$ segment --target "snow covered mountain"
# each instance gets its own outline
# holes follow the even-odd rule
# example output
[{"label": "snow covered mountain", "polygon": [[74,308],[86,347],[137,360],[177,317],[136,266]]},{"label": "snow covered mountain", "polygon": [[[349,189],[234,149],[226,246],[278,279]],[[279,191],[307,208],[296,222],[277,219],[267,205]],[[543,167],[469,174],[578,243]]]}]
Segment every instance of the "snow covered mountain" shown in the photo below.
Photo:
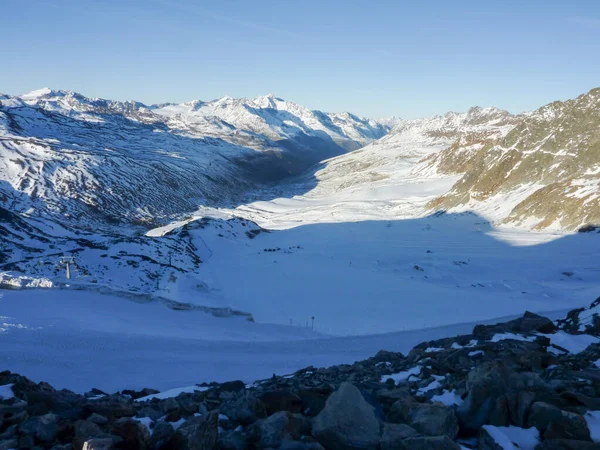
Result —
[{"label": "snow covered mountain", "polygon": [[499,136],[483,136],[468,131],[445,150],[432,156],[425,162],[423,170],[431,170],[443,174],[458,174],[463,175],[448,193],[430,203],[430,207],[452,210],[476,210],[498,222],[532,229],[573,230],[590,225],[600,225],[600,89],[595,89],[574,99],[546,105],[535,111],[516,117],[509,132]]},{"label": "snow covered mountain", "polygon": [[151,223],[193,211],[200,205],[212,205],[238,201],[242,195],[260,185],[304,170],[314,163],[355,148],[382,136],[389,130],[389,126],[349,114],[325,114],[270,96],[249,100],[225,98],[211,102],[194,102],[177,105],[146,106],[138,102],[122,102],[87,98],[74,92],[43,89],[17,97],[2,95],[0,99],[0,175],[2,196],[17,210],[59,214],[81,222],[120,221]]}]

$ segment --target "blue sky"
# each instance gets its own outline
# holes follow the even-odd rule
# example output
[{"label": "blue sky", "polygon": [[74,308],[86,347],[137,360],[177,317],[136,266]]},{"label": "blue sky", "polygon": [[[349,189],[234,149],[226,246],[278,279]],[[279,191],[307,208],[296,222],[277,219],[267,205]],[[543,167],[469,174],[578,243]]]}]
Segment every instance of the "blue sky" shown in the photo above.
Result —
[{"label": "blue sky", "polygon": [[249,0],[196,1],[188,0],[0,0],[0,27],[2,31],[0,92],[17,94],[43,87],[74,90],[88,96],[153,103],[217,98],[226,95],[248,97],[270,93],[315,109],[330,111],[350,110],[360,115],[416,117],[466,109],[474,105],[502,107],[514,112],[536,108],[553,100],[570,98],[600,85],[600,0],[559,0],[445,1],[281,0],[277,1]]}]

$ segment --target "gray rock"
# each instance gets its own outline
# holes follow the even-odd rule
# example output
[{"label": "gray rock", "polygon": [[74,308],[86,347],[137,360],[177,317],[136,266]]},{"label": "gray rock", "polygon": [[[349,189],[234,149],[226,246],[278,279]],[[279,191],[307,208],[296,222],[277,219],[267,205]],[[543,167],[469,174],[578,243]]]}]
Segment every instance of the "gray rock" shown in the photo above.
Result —
[{"label": "gray rock", "polygon": [[136,450],[145,450],[149,448],[149,442],[150,434],[146,426],[137,421],[126,417],[124,417],[119,419],[112,424],[111,431],[114,435],[118,436],[123,439],[122,445],[127,449]]},{"label": "gray rock", "polygon": [[532,405],[527,421],[529,426],[534,426],[538,429],[545,439],[569,439],[587,441],[591,440],[590,433],[584,417],[578,414],[562,410],[554,406],[544,402],[536,402]]},{"label": "gray rock", "polygon": [[35,446],[35,438],[32,436],[26,435],[28,436],[21,436],[19,439],[19,448],[22,449],[33,449]]},{"label": "gray rock", "polygon": [[166,422],[157,422],[152,430],[152,433],[150,439],[150,444],[151,448],[160,448],[166,444],[171,438],[175,432],[174,428],[170,423]]},{"label": "gray rock", "polygon": [[398,450],[459,450],[462,448],[447,436],[443,436],[425,436],[411,437],[399,442]]},{"label": "gray rock", "polygon": [[458,422],[454,410],[440,403],[419,403],[408,397],[393,404],[388,417],[390,421],[397,423],[404,423],[409,425],[422,434],[429,436],[437,436],[446,435],[453,439],[458,434]]},{"label": "gray rock", "polygon": [[397,450],[403,448],[401,442],[406,438],[419,436],[419,433],[415,429],[405,424],[384,423],[383,434],[380,442],[381,450]]},{"label": "gray rock", "polygon": [[254,423],[258,419],[267,417],[265,406],[252,392],[244,391],[234,400],[227,403],[221,408],[221,412],[229,417],[233,421],[245,426]]},{"label": "gray rock", "polygon": [[266,448],[270,447],[274,448],[279,447],[284,439],[296,440],[305,435],[309,435],[311,431],[311,424],[309,420],[302,415],[291,413],[287,411],[279,411],[265,419],[259,420],[251,427],[250,432],[253,441],[258,443],[259,448]]},{"label": "gray rock", "polygon": [[177,431],[174,436],[182,436],[181,445],[178,444],[176,448],[180,448],[188,450],[211,450],[216,447],[218,439],[218,414],[213,413],[206,416],[197,417],[195,416],[186,421]]},{"label": "gray rock", "polygon": [[113,441],[111,438],[94,438],[87,441],[83,444],[83,450],[109,450],[114,448]]},{"label": "gray rock", "polygon": [[0,450],[10,450],[14,449],[19,448],[19,441],[16,439],[7,439],[9,440],[4,440],[0,441]]},{"label": "gray rock", "polygon": [[574,440],[566,439],[546,439],[541,444],[536,447],[536,450],[600,450],[600,443],[595,443],[591,442]]},{"label": "gray rock", "polygon": [[248,440],[247,436],[243,433],[238,431],[230,430],[225,430],[219,434],[218,442],[220,450],[244,450],[248,449]]},{"label": "gray rock", "polygon": [[279,411],[288,411],[296,413],[302,412],[302,400],[295,394],[286,390],[273,390],[262,393],[259,397],[265,407],[267,414],[271,415]]},{"label": "gray rock", "polygon": [[160,403],[162,411],[165,413],[169,413],[177,410],[181,407],[180,406],[176,399],[171,397],[164,400]]},{"label": "gray rock", "polygon": [[57,425],[58,421],[58,415],[51,413],[41,416],[31,417],[19,426],[19,431],[23,434],[32,436],[44,442],[51,442],[55,439],[58,429]]},{"label": "gray rock", "polygon": [[339,389],[329,397],[323,410],[313,419],[313,435],[324,447],[342,450],[376,450],[379,444],[381,424],[376,415],[375,408],[366,401],[360,391],[353,385],[349,383],[342,383]]},{"label": "gray rock", "polygon": [[86,420],[89,422],[99,425],[104,425],[108,423],[109,422],[107,418],[101,415],[96,413],[92,413]]},{"label": "gray rock", "polygon": [[103,433],[102,429],[96,424],[88,420],[89,421],[78,420],[80,421],[75,422],[74,427],[75,436],[73,442],[75,448],[79,449],[83,447],[84,443],[94,437],[105,437],[105,433]]},{"label": "gray rock", "polygon": [[298,440],[283,440],[278,450],[325,450],[323,446],[316,441],[302,440],[296,441]]},{"label": "gray rock", "polygon": [[498,444],[485,428],[481,428],[479,432],[478,439],[479,443],[478,444],[478,450],[504,450],[504,447]]}]

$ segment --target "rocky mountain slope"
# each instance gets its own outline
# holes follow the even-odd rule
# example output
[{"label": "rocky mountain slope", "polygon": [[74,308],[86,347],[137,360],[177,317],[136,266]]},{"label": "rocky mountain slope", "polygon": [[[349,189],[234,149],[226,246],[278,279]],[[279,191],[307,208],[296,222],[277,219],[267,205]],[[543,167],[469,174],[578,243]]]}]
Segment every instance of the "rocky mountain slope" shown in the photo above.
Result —
[{"label": "rocky mountain slope", "polygon": [[366,360],[324,368],[307,367],[289,375],[280,375],[248,385],[242,381],[202,384],[161,392],[152,389],[126,390],[112,395],[93,388],[83,396],[66,390],[56,390],[46,383],[37,383],[8,371],[0,373],[0,448],[105,449],[215,449],[230,450],[255,449],[308,450],[339,449],[367,450],[462,449],[597,449],[600,445],[600,359],[599,298],[588,307],[572,311],[563,319],[554,322],[530,312],[518,319],[493,325],[476,325],[471,334],[420,343],[407,354],[383,351]]},{"label": "rocky mountain slope", "polygon": [[154,222],[195,210],[200,205],[215,205],[238,201],[243,194],[265,182],[277,180],[301,171],[318,161],[356,148],[384,135],[390,126],[348,114],[326,114],[269,96],[249,100],[224,98],[213,102],[193,102],[181,105],[146,106],[138,102],[121,102],[87,98],[74,92],[43,89],[18,97],[0,96],[0,192],[13,211],[32,211],[69,218],[70,223],[118,221],[129,222]]},{"label": "rocky mountain slope", "polygon": [[502,223],[538,229],[575,230],[586,225],[600,223],[600,89],[595,89],[572,100],[552,103],[532,112],[515,118],[512,129],[504,136],[485,136],[468,132],[463,134],[450,147],[426,160],[420,169],[436,171],[443,174],[462,174],[461,178],[448,193],[430,203],[431,208],[452,210],[457,207],[485,212],[492,218]]}]

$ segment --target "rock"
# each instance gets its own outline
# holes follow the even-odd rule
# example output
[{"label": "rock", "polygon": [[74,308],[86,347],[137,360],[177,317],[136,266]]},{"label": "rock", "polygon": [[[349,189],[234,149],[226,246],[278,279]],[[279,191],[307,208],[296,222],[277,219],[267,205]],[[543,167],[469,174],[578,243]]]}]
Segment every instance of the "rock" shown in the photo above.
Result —
[{"label": "rock", "polygon": [[164,416],[164,414],[161,410],[152,408],[153,407],[145,407],[141,409],[140,409],[137,414],[138,417],[148,417],[154,421],[156,421],[162,417]]},{"label": "rock", "polygon": [[478,439],[478,450],[504,450],[504,447],[498,444],[494,438],[489,433],[486,428],[482,427],[479,432]]},{"label": "rock", "polygon": [[305,414],[313,417],[320,413],[325,406],[327,399],[327,395],[322,393],[311,390],[301,390],[297,392],[297,394],[301,400],[302,404],[302,410]]},{"label": "rock", "polygon": [[110,399],[105,401],[96,401],[86,404],[86,408],[90,414],[95,413],[107,417],[110,421],[124,417],[132,417],[136,415],[135,407],[130,403],[122,401],[111,401]]},{"label": "rock", "polygon": [[29,418],[29,415],[26,410],[24,410],[17,413],[15,413],[10,416],[3,419],[3,426],[7,426],[16,425],[20,424]]},{"label": "rock", "polygon": [[218,442],[220,450],[245,450],[249,448],[248,444],[248,440],[247,436],[243,433],[238,431],[232,430],[225,430],[219,434]]},{"label": "rock", "polygon": [[556,325],[548,318],[526,311],[523,317],[507,322],[491,325],[476,325],[473,331],[473,335],[477,337],[488,338],[497,333],[511,332],[518,333],[530,333],[539,332],[545,334],[553,333],[557,331]]},{"label": "rock", "polygon": [[13,438],[17,435],[18,425],[14,424],[16,425],[12,425],[7,428],[1,433],[0,434],[0,441],[8,440]]},{"label": "rock", "polygon": [[174,428],[170,423],[166,422],[157,422],[152,430],[152,434],[150,438],[150,448],[160,448],[166,444],[172,437],[175,432]]},{"label": "rock", "polygon": [[376,450],[379,444],[380,436],[380,422],[376,416],[374,407],[367,402],[359,390],[353,385],[349,383],[342,383],[338,390],[329,397],[324,408],[313,420],[313,435],[324,447],[345,450]]},{"label": "rock", "polygon": [[250,432],[253,441],[258,443],[258,448],[266,448],[270,447],[274,448],[279,447],[284,439],[296,440],[305,435],[309,435],[311,431],[311,423],[306,417],[286,411],[279,411],[265,419],[259,420],[251,427]]},{"label": "rock", "polygon": [[96,413],[92,413],[87,419],[88,422],[94,423],[98,425],[104,425],[108,423],[109,422],[107,418],[103,416]]},{"label": "rock", "polygon": [[401,442],[405,439],[411,437],[415,437],[419,435],[417,431],[411,427],[405,424],[384,423],[383,434],[380,442],[381,450],[395,450],[403,448]]},{"label": "rock", "polygon": [[532,406],[527,421],[529,426],[534,426],[538,429],[545,439],[569,439],[585,441],[591,441],[590,433],[584,417],[578,414],[562,410],[554,406],[544,402],[535,402]]},{"label": "rock", "polygon": [[546,439],[541,444],[536,447],[536,450],[600,450],[600,443],[595,443],[591,442],[574,440],[566,439]]},{"label": "rock", "polygon": [[180,406],[176,399],[171,397],[164,400],[160,403],[161,408],[164,413],[167,414],[174,411],[179,410]]},{"label": "rock", "polygon": [[406,398],[393,404],[388,417],[392,422],[408,424],[420,433],[429,436],[437,436],[446,435],[453,439],[458,434],[458,422],[454,410],[440,403],[419,403],[410,398]]},{"label": "rock", "polygon": [[111,438],[94,438],[87,441],[83,444],[83,450],[109,450],[114,448],[113,441]]},{"label": "rock", "polygon": [[243,381],[237,380],[236,381],[232,381],[219,384],[219,387],[218,385],[220,391],[237,392],[241,391],[245,389],[246,385]]},{"label": "rock", "polygon": [[297,441],[295,440],[283,440],[278,450],[326,450],[319,443],[315,441],[301,440]]},{"label": "rock", "polygon": [[96,424],[90,421],[79,420],[75,423],[74,428],[75,437],[73,441],[73,444],[76,449],[81,449],[86,441],[87,441],[94,437],[103,437],[103,432],[101,428]]},{"label": "rock", "polygon": [[274,390],[272,391],[266,391],[259,396],[260,401],[264,404],[267,414],[271,415],[279,411],[289,411],[294,413],[298,413],[302,412],[302,401],[299,396],[286,390]]},{"label": "rock", "polygon": [[222,407],[221,412],[226,415],[232,420],[239,423],[244,426],[254,423],[258,419],[267,417],[265,406],[253,393],[246,391],[238,396],[235,400],[229,402]]},{"label": "rock", "polygon": [[114,422],[111,427],[111,432],[115,435],[123,439],[122,448],[134,450],[145,450],[149,448],[149,442],[150,434],[146,426],[137,421],[127,417],[123,417]]},{"label": "rock", "polygon": [[21,436],[18,441],[18,445],[20,449],[29,449],[34,448],[35,444],[35,440],[33,436]]},{"label": "rock", "polygon": [[6,440],[0,441],[0,450],[10,450],[14,449],[19,448],[19,441],[16,439],[8,439],[10,440]]},{"label": "rock", "polygon": [[411,437],[398,442],[398,446],[393,448],[400,450],[461,450],[461,447],[452,440],[448,436],[444,435],[445,436],[437,436],[433,437],[429,436],[425,436]]},{"label": "rock", "polygon": [[193,417],[186,421],[177,431],[173,437],[181,436],[181,445],[173,448],[181,448],[187,450],[211,450],[217,447],[218,435],[218,414],[212,413],[207,416],[197,417]]},{"label": "rock", "polygon": [[56,437],[58,429],[57,425],[58,421],[58,415],[51,413],[41,416],[31,417],[19,426],[19,431],[23,434],[32,436],[44,442],[52,442]]},{"label": "rock", "polygon": [[[509,366],[507,361],[500,359],[484,363],[470,371],[468,375],[467,386],[468,394],[462,405],[458,406],[457,413],[461,429],[466,433],[476,434],[482,425],[487,424],[498,426],[507,426],[511,421],[521,426],[531,404],[535,398],[552,395],[549,388],[538,375],[529,372],[517,373]],[[523,393],[527,391],[534,395]]]}]

